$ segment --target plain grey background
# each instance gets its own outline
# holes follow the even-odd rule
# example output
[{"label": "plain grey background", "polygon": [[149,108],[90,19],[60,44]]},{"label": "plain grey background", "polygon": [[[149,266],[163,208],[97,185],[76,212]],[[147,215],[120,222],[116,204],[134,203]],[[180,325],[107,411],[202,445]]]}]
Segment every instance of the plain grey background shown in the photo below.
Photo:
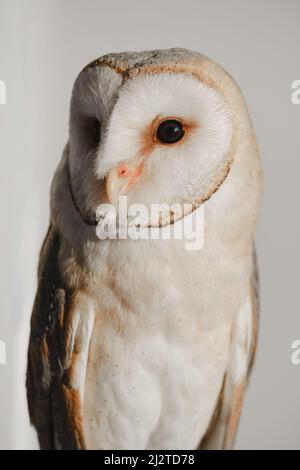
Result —
[{"label": "plain grey background", "polygon": [[49,185],[67,139],[69,100],[74,80],[84,65],[104,53],[128,50],[139,50],[179,46],[200,51],[222,64],[234,77],[242,89],[253,119],[262,156],[265,178],[264,200],[257,237],[261,284],[261,313],[258,355],[246,399],[235,448],[248,449],[283,449],[300,448],[300,367],[291,364],[291,342],[300,338],[299,285],[299,200],[300,146],[299,142],[300,106],[291,103],[291,82],[300,78],[300,0],[281,1],[277,0],[150,0],[0,0],[0,79],[5,81],[7,89],[7,103],[0,106],[0,146],[1,164],[0,181],[1,253],[0,274],[1,296],[0,339],[7,342],[7,365],[0,365],[0,448],[36,448],[36,439],[28,421],[24,386],[28,325],[36,284],[36,270],[38,251],[47,228],[49,215]]}]

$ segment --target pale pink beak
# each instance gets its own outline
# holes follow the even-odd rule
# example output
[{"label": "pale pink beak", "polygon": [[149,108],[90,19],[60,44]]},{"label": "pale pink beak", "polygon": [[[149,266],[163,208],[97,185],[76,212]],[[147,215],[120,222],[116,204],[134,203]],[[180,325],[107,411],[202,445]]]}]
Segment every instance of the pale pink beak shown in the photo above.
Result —
[{"label": "pale pink beak", "polygon": [[110,171],[106,179],[106,191],[109,203],[114,204],[118,204],[119,196],[126,195],[128,190],[134,183],[141,174],[143,169],[143,164],[141,163],[135,165],[130,162],[129,163],[125,163]]}]

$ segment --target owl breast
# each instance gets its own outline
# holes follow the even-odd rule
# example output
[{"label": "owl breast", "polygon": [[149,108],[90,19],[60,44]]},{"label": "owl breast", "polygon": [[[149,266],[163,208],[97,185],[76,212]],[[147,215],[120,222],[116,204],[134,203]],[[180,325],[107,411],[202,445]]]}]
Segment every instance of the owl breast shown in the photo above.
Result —
[{"label": "owl breast", "polygon": [[[228,356],[231,316],[227,316],[218,309],[218,296],[207,296],[208,283],[212,286],[213,279],[199,269],[200,253],[189,256],[184,251],[176,254],[172,251],[140,246],[133,249],[130,245],[127,250],[116,245],[113,252],[108,248],[106,257],[104,248],[102,267],[99,271],[99,284],[96,296],[95,321],[90,346],[84,397],[84,428],[87,447],[93,449],[195,449],[200,442],[208,427],[216,405],[222,384]],[[111,270],[113,263],[118,263],[118,272]]]}]

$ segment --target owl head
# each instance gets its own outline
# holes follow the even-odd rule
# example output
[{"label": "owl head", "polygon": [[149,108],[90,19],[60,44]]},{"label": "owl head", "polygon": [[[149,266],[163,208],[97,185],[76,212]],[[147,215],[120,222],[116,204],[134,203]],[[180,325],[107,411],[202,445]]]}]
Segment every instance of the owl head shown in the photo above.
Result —
[{"label": "owl head", "polygon": [[222,184],[230,171],[235,152],[236,138],[236,108],[240,98],[240,92],[230,76],[219,66],[204,56],[184,49],[175,49],[115,54],[106,55],[86,66],[76,80],[71,100],[69,141],[66,151],[65,159],[72,202],[83,222],[92,225],[95,221],[96,208],[103,203],[117,204],[120,195],[127,197],[129,205],[139,203],[148,207],[152,204],[189,204],[193,207],[209,199]]}]

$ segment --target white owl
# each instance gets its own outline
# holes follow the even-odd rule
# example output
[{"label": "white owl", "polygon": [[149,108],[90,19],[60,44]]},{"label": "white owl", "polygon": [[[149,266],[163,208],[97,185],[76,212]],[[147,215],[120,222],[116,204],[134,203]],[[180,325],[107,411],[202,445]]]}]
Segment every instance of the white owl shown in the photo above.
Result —
[{"label": "white owl", "polygon": [[[32,316],[28,359],[27,386],[30,417],[37,430],[41,448],[70,449],[165,449],[230,448],[233,444],[255,348],[257,328],[257,279],[254,249],[254,236],[261,195],[261,167],[254,133],[245,103],[235,82],[221,67],[201,54],[178,48],[137,53],[109,54],[86,66],[76,80],[71,103],[69,140],[53,181],[51,193],[51,223],[40,255],[38,288]],[[204,204],[204,243],[201,250],[187,251],[184,246],[185,240],[137,239],[99,239],[96,234],[97,222],[108,214],[98,209],[107,202],[116,207],[120,195],[126,196],[129,207],[137,203],[149,208],[154,204],[189,205],[196,211]],[[163,228],[177,219],[189,217],[185,211],[179,216],[171,211],[157,223]]]}]

